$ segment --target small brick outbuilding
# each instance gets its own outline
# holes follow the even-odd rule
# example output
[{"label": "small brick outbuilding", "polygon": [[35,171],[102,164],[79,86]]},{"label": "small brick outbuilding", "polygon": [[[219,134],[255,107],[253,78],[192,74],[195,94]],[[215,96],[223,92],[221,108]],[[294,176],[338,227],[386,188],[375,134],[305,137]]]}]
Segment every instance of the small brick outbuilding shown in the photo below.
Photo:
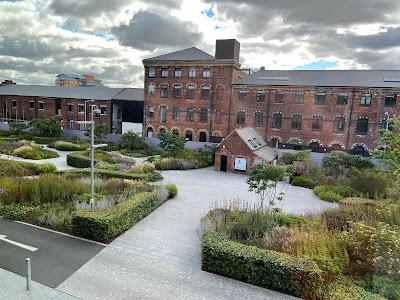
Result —
[{"label": "small brick outbuilding", "polygon": [[259,133],[252,127],[245,128],[240,128],[233,131],[217,146],[215,156],[215,169],[218,171],[244,173],[248,173],[249,169],[256,163],[272,163],[278,158],[278,149],[275,149],[268,146]]}]

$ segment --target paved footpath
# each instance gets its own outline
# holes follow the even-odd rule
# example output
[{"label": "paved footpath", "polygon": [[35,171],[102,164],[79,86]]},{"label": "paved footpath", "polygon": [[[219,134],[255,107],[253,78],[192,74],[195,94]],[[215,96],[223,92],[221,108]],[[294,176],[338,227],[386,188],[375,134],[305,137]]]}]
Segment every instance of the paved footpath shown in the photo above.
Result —
[{"label": "paved footpath", "polygon": [[[177,184],[179,192],[177,197],[167,202],[110,244],[59,286],[59,290],[83,299],[294,299],[293,297],[202,271],[201,267],[200,244],[201,231],[200,218],[207,213],[215,200],[226,201],[239,198],[243,200],[255,201],[255,195],[247,190],[246,177],[241,175],[221,173],[208,169],[185,171],[163,171],[164,181]],[[283,207],[284,211],[298,214],[319,211],[336,205],[319,200],[309,189],[290,186]]]},{"label": "paved footpath", "polygon": [[31,290],[29,291],[26,290],[26,278],[5,270],[0,269],[0,299],[14,300],[23,300],[27,299],[32,300],[72,300],[77,298],[62,292],[48,287],[33,281],[32,280],[31,286]]}]

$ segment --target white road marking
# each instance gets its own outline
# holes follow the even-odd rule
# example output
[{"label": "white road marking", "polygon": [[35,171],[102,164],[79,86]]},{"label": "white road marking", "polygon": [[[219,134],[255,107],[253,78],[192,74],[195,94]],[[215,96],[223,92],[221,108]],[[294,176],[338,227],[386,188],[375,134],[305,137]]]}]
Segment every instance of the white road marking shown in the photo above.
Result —
[{"label": "white road marking", "polygon": [[6,238],[8,236],[4,235],[0,235],[0,240],[1,240],[14,245],[25,249],[33,252],[37,250],[39,249],[31,246],[30,246],[17,242],[11,240]]}]

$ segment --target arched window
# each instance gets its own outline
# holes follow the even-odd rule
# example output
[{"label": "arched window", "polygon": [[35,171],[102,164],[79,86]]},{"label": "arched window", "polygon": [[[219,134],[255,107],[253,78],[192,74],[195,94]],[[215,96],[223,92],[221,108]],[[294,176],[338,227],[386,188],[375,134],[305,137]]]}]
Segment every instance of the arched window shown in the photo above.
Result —
[{"label": "arched window", "polygon": [[186,140],[188,141],[192,141],[193,139],[193,135],[192,131],[188,130],[186,130],[185,135]]},{"label": "arched window", "polygon": [[173,129],[172,132],[173,135],[179,136],[179,132],[178,129]]},{"label": "arched window", "polygon": [[149,127],[147,129],[147,136],[148,138],[152,138],[153,136],[153,128]]}]

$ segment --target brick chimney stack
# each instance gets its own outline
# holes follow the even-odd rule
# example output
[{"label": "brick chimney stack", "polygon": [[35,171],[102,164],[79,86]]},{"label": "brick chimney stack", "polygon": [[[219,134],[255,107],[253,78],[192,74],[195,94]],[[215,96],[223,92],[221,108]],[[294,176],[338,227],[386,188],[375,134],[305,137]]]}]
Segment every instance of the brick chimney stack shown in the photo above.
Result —
[{"label": "brick chimney stack", "polygon": [[222,40],[216,40],[215,58],[218,59],[230,59],[239,62],[240,47],[240,43],[237,40],[233,39],[226,39]]}]

